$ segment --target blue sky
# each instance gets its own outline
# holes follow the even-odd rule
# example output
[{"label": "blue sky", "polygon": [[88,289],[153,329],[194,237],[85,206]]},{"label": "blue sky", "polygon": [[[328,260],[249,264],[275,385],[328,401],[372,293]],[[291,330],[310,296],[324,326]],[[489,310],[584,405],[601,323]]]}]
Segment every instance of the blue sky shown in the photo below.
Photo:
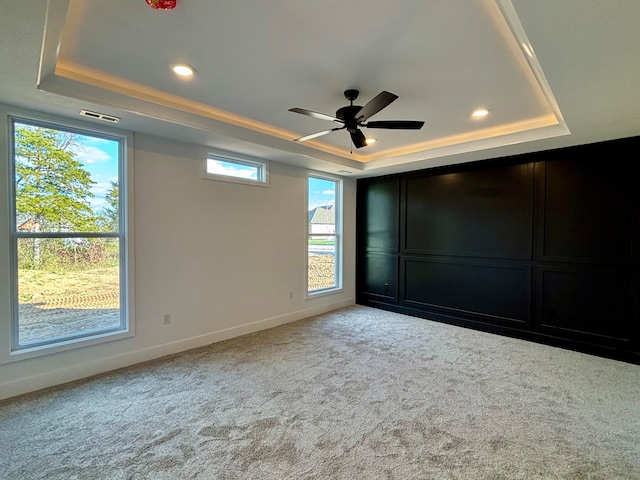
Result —
[{"label": "blue sky", "polygon": [[92,180],[97,183],[92,188],[94,196],[90,201],[95,213],[99,213],[105,204],[105,197],[111,187],[111,181],[118,181],[118,165],[119,145],[119,141],[81,135],[77,135],[78,146],[74,148],[76,159],[82,162],[85,169],[90,172]]},{"label": "blue sky", "polygon": [[258,180],[258,167],[251,165],[242,165],[236,162],[230,161],[226,162],[222,160],[214,158],[207,158],[207,172],[222,175],[226,175],[245,179]]},{"label": "blue sky", "polygon": [[334,181],[322,179],[314,177],[310,177],[309,180],[308,192],[309,196],[309,210],[310,210],[318,206],[335,204],[335,183]]}]

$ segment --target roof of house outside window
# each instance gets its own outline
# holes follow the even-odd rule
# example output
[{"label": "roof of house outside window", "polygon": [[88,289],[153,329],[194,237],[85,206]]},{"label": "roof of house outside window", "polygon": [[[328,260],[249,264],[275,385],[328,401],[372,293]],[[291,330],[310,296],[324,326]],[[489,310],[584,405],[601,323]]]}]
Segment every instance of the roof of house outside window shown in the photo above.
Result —
[{"label": "roof of house outside window", "polygon": [[319,206],[309,211],[309,224],[335,224],[335,212],[334,205],[329,205],[325,206]]}]

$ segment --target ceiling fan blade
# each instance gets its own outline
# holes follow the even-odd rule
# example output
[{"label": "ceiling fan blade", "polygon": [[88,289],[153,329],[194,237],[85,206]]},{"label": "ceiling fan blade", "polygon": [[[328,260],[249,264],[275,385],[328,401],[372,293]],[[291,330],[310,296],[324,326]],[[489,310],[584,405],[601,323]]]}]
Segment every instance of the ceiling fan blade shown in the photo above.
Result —
[{"label": "ceiling fan blade", "polygon": [[398,98],[398,96],[387,91],[383,91],[375,97],[359,110],[355,116],[358,123],[363,122],[390,104]]},{"label": "ceiling fan blade", "polygon": [[315,138],[325,135],[334,131],[341,130],[347,127],[345,126],[341,126],[343,127],[339,127],[322,131],[318,132],[298,138],[293,141],[299,142],[302,142]]},{"label": "ceiling fan blade", "polygon": [[320,119],[338,122],[339,123],[344,123],[343,121],[337,118],[324,114],[296,107],[288,110],[291,112],[298,113]]},{"label": "ceiling fan blade", "polygon": [[353,142],[356,147],[359,148],[363,147],[367,145],[366,138],[362,131],[358,129],[354,130],[356,131],[350,132],[350,134]]},{"label": "ceiling fan blade", "polygon": [[394,129],[402,129],[417,130],[421,129],[425,122],[423,121],[373,121],[366,124],[361,124],[361,126],[371,128]]}]

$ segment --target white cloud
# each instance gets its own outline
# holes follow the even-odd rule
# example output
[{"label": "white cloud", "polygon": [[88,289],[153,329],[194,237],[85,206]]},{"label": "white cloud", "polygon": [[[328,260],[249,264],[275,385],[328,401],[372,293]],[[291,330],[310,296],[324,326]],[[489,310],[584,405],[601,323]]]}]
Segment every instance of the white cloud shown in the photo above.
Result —
[{"label": "white cloud", "polygon": [[94,194],[98,197],[104,197],[111,190],[112,186],[113,185],[109,182],[99,182],[95,184],[94,184],[91,189]]},{"label": "white cloud", "polygon": [[107,205],[106,199],[102,198],[93,198],[88,201],[90,202],[89,203],[94,213],[98,213],[102,211]]},{"label": "white cloud", "polygon": [[84,145],[78,147],[74,149],[74,153],[77,159],[85,163],[90,164],[95,163],[106,162],[112,159],[111,155],[106,152],[98,147]]},{"label": "white cloud", "polygon": [[335,194],[335,191],[333,190],[326,190],[322,191],[322,194],[327,195],[331,195]]},{"label": "white cloud", "polygon": [[248,167],[246,168],[239,167],[220,162],[209,160],[207,163],[207,169],[209,173],[229,176],[247,179],[256,179],[256,169]]}]

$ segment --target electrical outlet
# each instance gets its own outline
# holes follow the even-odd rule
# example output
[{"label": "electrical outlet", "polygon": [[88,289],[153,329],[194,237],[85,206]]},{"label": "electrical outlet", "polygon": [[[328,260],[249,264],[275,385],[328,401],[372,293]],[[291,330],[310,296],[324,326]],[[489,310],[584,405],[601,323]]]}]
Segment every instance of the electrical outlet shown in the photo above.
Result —
[{"label": "electrical outlet", "polygon": [[165,325],[170,324],[171,322],[171,317],[169,313],[163,315],[163,321]]}]

